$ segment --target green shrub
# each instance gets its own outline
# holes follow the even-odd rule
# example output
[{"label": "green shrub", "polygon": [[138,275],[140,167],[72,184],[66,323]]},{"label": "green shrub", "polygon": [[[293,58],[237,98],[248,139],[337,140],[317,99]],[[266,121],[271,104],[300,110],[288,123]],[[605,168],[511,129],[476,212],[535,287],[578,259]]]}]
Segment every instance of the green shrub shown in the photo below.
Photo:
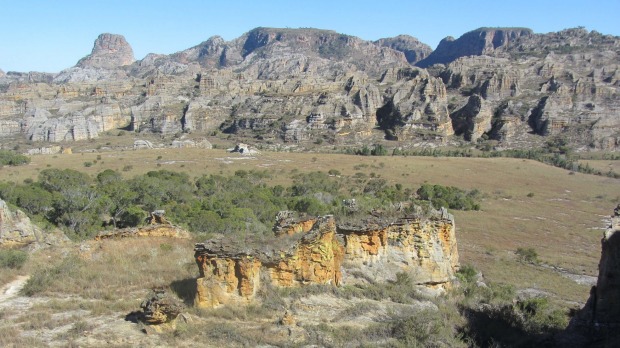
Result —
[{"label": "green shrub", "polygon": [[119,218],[118,227],[133,227],[141,225],[146,217],[145,212],[139,206],[133,205],[128,207],[125,211],[121,213]]},{"label": "green shrub", "polygon": [[462,282],[466,284],[474,283],[476,279],[478,272],[473,266],[469,265],[463,265],[459,270],[456,275],[458,279]]},{"label": "green shrub", "polygon": [[161,243],[160,245],[160,249],[165,252],[169,252],[173,250],[173,246],[171,244],[165,243]]},{"label": "green shrub", "polygon": [[26,164],[30,163],[30,158],[26,156],[19,154],[17,154],[11,151],[5,150],[0,150],[0,166],[4,165],[15,166]]},{"label": "green shrub", "polygon": [[458,210],[480,210],[480,205],[478,201],[480,195],[480,191],[474,190],[467,192],[456,187],[437,185],[423,184],[416,192],[419,198],[419,199],[429,201],[437,208],[442,207]]},{"label": "green shrub", "polygon": [[19,269],[25,264],[28,259],[28,253],[24,251],[18,250],[12,250],[0,250],[0,267],[4,268]]},{"label": "green shrub", "polygon": [[518,248],[515,252],[520,262],[524,262],[529,263],[536,264],[539,262],[538,258],[538,254],[534,248]]}]

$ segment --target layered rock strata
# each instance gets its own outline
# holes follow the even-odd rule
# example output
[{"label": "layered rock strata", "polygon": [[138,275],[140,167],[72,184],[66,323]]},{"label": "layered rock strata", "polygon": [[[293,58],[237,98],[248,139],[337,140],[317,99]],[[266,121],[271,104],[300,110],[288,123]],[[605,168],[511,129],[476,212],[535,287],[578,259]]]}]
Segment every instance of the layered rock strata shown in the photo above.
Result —
[{"label": "layered rock strata", "polygon": [[362,282],[369,279],[381,282],[395,280],[398,273],[407,273],[415,284],[436,289],[449,288],[459,264],[453,217],[444,210],[423,219],[415,218],[403,218],[391,223],[382,219],[369,220],[361,224],[348,224],[337,227],[333,216],[314,218],[294,218],[289,215],[279,215],[275,239],[267,241],[249,241],[233,242],[222,238],[196,244],[195,257],[200,273],[197,283],[196,305],[203,307],[215,307],[229,303],[248,303],[254,300],[261,286],[296,287],[311,284],[331,284],[337,286],[348,283]]},{"label": "layered rock strata", "polygon": [[161,237],[172,238],[189,239],[191,238],[191,234],[180,227],[169,224],[154,224],[140,227],[118,229],[107,231],[103,231],[97,234],[94,239],[96,240],[113,239],[130,238],[153,237]]},{"label": "layered rock strata", "polygon": [[[57,74],[9,72],[0,76],[0,140],[21,137],[34,141],[69,142],[96,138],[113,129],[165,135],[228,133],[238,141],[250,139],[271,144],[372,144],[386,139],[404,141],[399,146],[414,147],[431,142],[437,145],[466,141],[495,140],[504,148],[531,148],[545,143],[548,136],[566,138],[573,148],[615,151],[620,150],[620,85],[619,72],[620,38],[578,28],[538,35],[526,28],[480,28],[455,39],[447,38],[429,55],[430,48],[412,37],[402,36],[372,42],[326,30],[257,28],[229,42],[217,36],[189,49],[169,55],[151,54],[136,62],[129,44],[119,35],[103,34],[96,40],[92,53],[76,65]],[[478,100],[481,107],[480,113],[472,114]],[[177,143],[172,146],[185,147],[185,143]]]}]

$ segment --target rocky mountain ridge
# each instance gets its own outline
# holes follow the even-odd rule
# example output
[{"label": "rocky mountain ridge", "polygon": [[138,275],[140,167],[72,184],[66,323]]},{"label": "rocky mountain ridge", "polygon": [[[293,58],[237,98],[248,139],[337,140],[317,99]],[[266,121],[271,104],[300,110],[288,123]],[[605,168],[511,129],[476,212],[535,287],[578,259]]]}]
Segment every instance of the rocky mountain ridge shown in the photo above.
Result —
[{"label": "rocky mountain ridge", "polygon": [[563,137],[574,149],[620,150],[620,86],[618,68],[620,60],[620,38],[576,28],[555,33],[537,34],[526,28],[481,28],[465,34],[458,39],[445,38],[434,51],[413,37],[401,36],[372,42],[327,30],[257,28],[229,42],[215,35],[197,46],[169,55],[151,54],[135,62],[131,47],[121,35],[102,34],[96,40],[91,54],[80,60],[76,65],[57,74],[8,72],[0,75],[0,138],[4,144],[15,139],[50,142],[76,141],[96,138],[107,131],[118,129],[167,135],[222,132],[255,142],[303,144],[370,144],[388,140],[398,141],[393,146],[409,147],[430,142],[439,145],[493,140],[502,148],[527,148],[544,143],[548,137]]}]

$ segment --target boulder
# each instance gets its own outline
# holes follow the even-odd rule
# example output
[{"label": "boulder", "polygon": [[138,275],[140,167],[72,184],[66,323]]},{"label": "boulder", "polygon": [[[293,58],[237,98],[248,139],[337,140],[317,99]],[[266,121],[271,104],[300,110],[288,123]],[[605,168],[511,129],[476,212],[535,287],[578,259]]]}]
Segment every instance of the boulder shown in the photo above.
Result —
[{"label": "boulder", "polygon": [[39,227],[32,223],[27,215],[22,211],[17,209],[13,210],[9,208],[8,204],[0,198],[0,248],[21,248],[25,247],[34,248],[39,248],[54,245],[60,245],[68,242],[69,240],[60,230],[44,231]]},{"label": "boulder", "polygon": [[135,140],[134,143],[133,148],[136,149],[152,149],[153,147],[153,145],[150,141],[146,140]]},{"label": "boulder", "polygon": [[259,154],[260,152],[256,149],[248,145],[243,143],[238,143],[234,148],[230,149],[228,149],[229,152],[234,153],[239,153],[245,155],[250,155]]}]

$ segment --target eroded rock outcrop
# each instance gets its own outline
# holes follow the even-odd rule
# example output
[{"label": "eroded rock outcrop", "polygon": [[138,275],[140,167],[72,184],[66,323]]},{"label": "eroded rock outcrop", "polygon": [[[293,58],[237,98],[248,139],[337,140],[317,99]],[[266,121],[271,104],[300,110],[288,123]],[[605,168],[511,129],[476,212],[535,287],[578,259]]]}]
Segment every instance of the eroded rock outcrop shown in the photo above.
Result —
[{"label": "eroded rock outcrop", "polygon": [[620,345],[620,334],[617,330],[620,326],[620,298],[618,294],[620,290],[620,205],[617,206],[611,218],[611,222],[601,241],[602,248],[597,285],[592,287],[588,301],[584,307],[572,320],[568,328],[559,338],[560,344],[565,344],[569,341],[577,346],[586,347],[612,347]]},{"label": "eroded rock outcrop", "polygon": [[[405,147],[431,143],[438,145],[484,138],[499,141],[502,148],[529,148],[545,144],[547,135],[570,138],[570,146],[579,150],[598,149],[616,152],[620,147],[620,99],[619,38],[579,28],[544,34],[535,34],[525,28],[481,28],[462,35],[459,39],[445,39],[432,54],[419,61],[431,49],[410,36],[400,36],[372,42],[326,30],[308,29],[256,28],[230,42],[215,36],[196,46],[170,55],[152,54],[134,63],[131,48],[119,35],[103,34],[96,40],[92,53],[73,67],[56,74],[9,72],[0,77],[0,137],[8,140],[20,136],[33,140],[54,142],[93,139],[112,129],[161,134],[165,136],[189,133],[200,135],[227,133],[238,141],[253,139],[271,144],[292,143],[302,146],[313,144],[372,144],[386,139],[408,142]],[[465,133],[461,122],[452,123],[449,115],[466,106],[474,94],[481,97],[482,112],[474,117],[473,137],[453,138]],[[414,61],[428,69],[411,67]]]},{"label": "eroded rock outcrop", "polygon": [[340,284],[342,278],[341,269],[343,258],[343,248],[336,238],[335,223],[333,216],[312,219],[313,224],[311,230],[304,234],[298,234],[267,242],[253,243],[247,241],[237,242],[218,239],[196,244],[195,255],[200,273],[197,283],[196,305],[203,307],[215,307],[228,303],[248,303],[253,300],[262,282],[277,286],[289,287],[307,284]]},{"label": "eroded rock outcrop", "polygon": [[483,134],[491,129],[491,122],[493,115],[492,111],[484,100],[478,95],[473,95],[469,97],[467,104],[450,115],[452,122],[452,126],[456,135],[463,135],[466,140],[470,141],[474,141],[481,137]]},{"label": "eroded rock outcrop", "polygon": [[44,231],[40,228],[31,222],[27,215],[22,211],[17,209],[15,210],[10,209],[6,202],[0,199],[0,248],[21,248],[26,247],[37,248],[52,245],[58,245],[70,241],[60,230]]},{"label": "eroded rock outcrop", "polygon": [[380,46],[391,48],[404,53],[407,60],[410,64],[414,64],[424,59],[430,55],[433,50],[430,46],[421,42],[416,38],[408,35],[399,35],[395,37],[379,39],[374,43]]},{"label": "eroded rock outcrop", "polygon": [[105,33],[98,36],[94,43],[94,44],[91,54],[81,59],[76,65],[76,66],[84,68],[92,68],[113,69],[131,64],[135,60],[132,48],[122,35]]},{"label": "eroded rock outcrop", "polygon": [[452,37],[448,37],[442,40],[434,51],[425,59],[416,64],[421,67],[427,67],[439,63],[444,64],[449,63],[460,57],[471,56],[487,55],[499,48],[513,44],[519,38],[523,36],[530,36],[533,34],[532,30],[525,28],[480,28],[464,34],[456,40]]},{"label": "eroded rock outcrop", "polygon": [[[448,288],[459,266],[458,254],[454,220],[452,215],[444,209],[433,212],[428,218],[401,218],[389,224],[381,221],[365,221],[361,224],[338,225],[338,234],[344,237],[346,268],[348,274],[363,275],[364,278],[382,282],[395,279],[397,274],[403,272],[408,274],[414,284],[422,285],[443,289]],[[343,280],[348,283],[357,281],[352,276],[348,276]]]},{"label": "eroded rock outcrop", "polygon": [[174,238],[189,239],[191,238],[191,234],[185,230],[177,226],[166,224],[160,225],[149,225],[141,227],[117,229],[109,231],[103,231],[96,235],[94,240],[112,239],[129,238],[152,237],[161,237]]},{"label": "eroded rock outcrop", "polygon": [[442,209],[425,218],[403,218],[392,222],[380,219],[369,220],[354,224],[349,223],[337,227],[333,216],[314,218],[308,217],[296,218],[291,214],[279,214],[273,240],[263,241],[232,241],[221,238],[195,244],[195,257],[200,273],[197,283],[196,305],[203,307],[215,307],[229,303],[250,303],[261,286],[296,287],[311,284],[332,284],[336,286],[373,279],[379,281],[395,280],[398,273],[407,273],[415,284],[436,289],[448,289],[458,268],[458,255],[453,217]]}]

